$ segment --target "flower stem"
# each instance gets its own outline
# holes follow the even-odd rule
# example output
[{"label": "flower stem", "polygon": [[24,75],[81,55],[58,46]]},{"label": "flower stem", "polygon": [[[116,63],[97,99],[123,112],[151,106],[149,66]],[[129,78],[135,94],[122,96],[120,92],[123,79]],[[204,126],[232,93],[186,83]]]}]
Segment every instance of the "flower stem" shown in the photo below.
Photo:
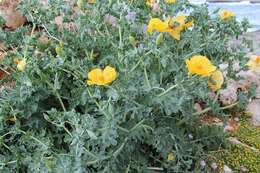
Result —
[{"label": "flower stem", "polygon": [[178,86],[178,84],[174,85],[169,88],[165,91],[158,95],[157,97],[160,97],[165,95]]},{"label": "flower stem", "polygon": [[[207,108],[206,108],[203,110],[199,112],[194,113],[193,115],[201,115],[206,113],[212,110],[212,109],[213,108],[209,107]],[[238,104],[240,102],[236,102],[232,104],[224,107],[221,107],[220,110],[224,110],[232,108]]]}]

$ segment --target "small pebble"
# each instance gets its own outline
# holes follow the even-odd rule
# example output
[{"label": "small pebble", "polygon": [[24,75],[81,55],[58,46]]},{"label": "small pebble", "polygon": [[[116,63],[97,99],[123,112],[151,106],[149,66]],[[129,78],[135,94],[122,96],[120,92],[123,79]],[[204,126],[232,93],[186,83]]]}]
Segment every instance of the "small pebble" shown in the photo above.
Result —
[{"label": "small pebble", "polygon": [[223,173],[233,173],[232,169],[231,169],[226,165],[224,165]]},{"label": "small pebble", "polygon": [[192,134],[188,134],[188,138],[191,139],[193,139],[193,135]]},{"label": "small pebble", "polygon": [[240,170],[243,172],[247,172],[248,170],[246,167],[242,166],[241,165]]},{"label": "small pebble", "polygon": [[206,162],[203,160],[202,161],[201,159],[200,164],[203,169],[206,165]]},{"label": "small pebble", "polygon": [[211,168],[214,170],[216,170],[218,167],[216,163],[215,162],[211,164]]}]

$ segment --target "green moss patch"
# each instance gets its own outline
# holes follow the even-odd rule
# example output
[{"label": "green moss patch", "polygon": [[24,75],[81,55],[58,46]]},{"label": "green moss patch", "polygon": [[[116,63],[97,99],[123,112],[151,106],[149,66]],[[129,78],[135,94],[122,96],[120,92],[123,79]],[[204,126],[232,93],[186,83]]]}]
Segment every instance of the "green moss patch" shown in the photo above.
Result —
[{"label": "green moss patch", "polygon": [[237,144],[233,145],[227,150],[222,151],[217,154],[218,155],[217,157],[221,160],[220,163],[224,163],[232,168],[234,172],[242,172],[259,173],[260,171],[260,128],[255,127],[251,125],[248,121],[248,117],[244,117],[240,118],[240,127],[237,131],[230,132],[230,136],[235,138],[243,144]]}]

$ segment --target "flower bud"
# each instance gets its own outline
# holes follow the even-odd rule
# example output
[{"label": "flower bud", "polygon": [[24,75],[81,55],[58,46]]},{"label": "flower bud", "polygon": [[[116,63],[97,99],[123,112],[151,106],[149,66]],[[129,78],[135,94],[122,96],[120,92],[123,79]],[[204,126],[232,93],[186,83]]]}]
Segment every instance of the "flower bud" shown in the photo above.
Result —
[{"label": "flower bud", "polygon": [[157,36],[156,41],[156,45],[159,46],[162,42],[164,38],[163,35],[163,33],[161,33]]},{"label": "flower bud", "polygon": [[57,55],[61,55],[62,53],[62,48],[59,46],[55,48],[55,51]]},{"label": "flower bud", "polygon": [[135,47],[136,47],[137,42],[135,38],[134,37],[130,35],[129,37],[129,41],[132,46]]}]

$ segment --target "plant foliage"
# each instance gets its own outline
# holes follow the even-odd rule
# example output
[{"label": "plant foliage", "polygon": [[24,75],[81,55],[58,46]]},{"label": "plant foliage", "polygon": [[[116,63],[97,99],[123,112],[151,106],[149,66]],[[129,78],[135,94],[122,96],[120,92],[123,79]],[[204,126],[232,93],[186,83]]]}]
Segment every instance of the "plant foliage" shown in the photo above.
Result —
[{"label": "plant foliage", "polygon": [[[209,96],[210,90],[207,83],[208,79],[193,75],[189,75],[184,61],[194,55],[203,55],[208,57],[215,66],[225,61],[231,63],[235,60],[242,60],[245,56],[243,49],[230,48],[227,43],[231,37],[237,37],[247,30],[248,25],[246,21],[238,22],[235,18],[225,21],[220,19],[217,11],[211,14],[205,5],[199,6],[192,5],[185,1],[179,1],[173,4],[160,2],[160,11],[153,11],[144,1],[138,0],[121,1],[117,0],[100,0],[93,4],[83,1],[50,0],[47,5],[43,5],[41,1],[22,0],[19,7],[28,20],[28,24],[13,31],[1,29],[0,38],[8,48],[16,48],[1,63],[6,70],[10,68],[15,69],[14,59],[25,58],[27,63],[24,71],[16,70],[0,82],[15,81],[15,87],[3,89],[0,96],[0,172],[73,172],[77,173],[88,172],[118,173],[127,172],[150,172],[154,167],[163,168],[164,172],[206,172],[199,165],[200,160],[207,157],[207,152],[218,149],[220,145],[225,144],[223,131],[221,127],[202,125],[200,120],[201,114],[194,109],[194,103],[202,102],[220,116],[224,115],[221,104]],[[169,16],[175,16],[180,13],[188,15],[188,19],[194,21],[194,26],[182,32],[180,41],[174,40],[167,32],[161,35],[157,32],[148,35],[145,28],[152,16],[163,19]],[[111,85],[105,86],[86,85],[87,73],[95,68],[103,68],[108,65],[114,67],[117,72],[117,78]],[[126,18],[129,12],[136,12],[136,17],[131,20]],[[57,24],[57,15],[63,19],[63,24]],[[43,42],[38,39],[44,34],[47,40]],[[166,159],[171,152],[175,158],[170,160]],[[234,77],[233,73],[228,73],[228,77]]]}]

